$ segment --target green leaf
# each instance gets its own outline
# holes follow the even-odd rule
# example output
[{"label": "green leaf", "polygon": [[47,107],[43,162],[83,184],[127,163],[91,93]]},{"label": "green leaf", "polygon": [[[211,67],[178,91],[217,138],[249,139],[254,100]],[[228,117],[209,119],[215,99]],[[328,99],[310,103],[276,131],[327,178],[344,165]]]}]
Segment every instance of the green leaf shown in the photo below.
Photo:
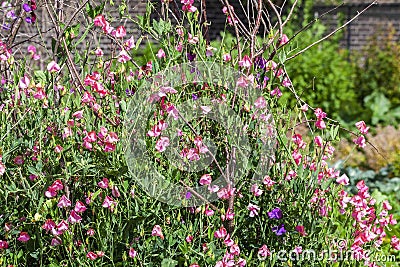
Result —
[{"label": "green leaf", "polygon": [[170,258],[166,258],[168,259],[163,259],[163,261],[161,263],[161,267],[173,267],[177,266],[178,262],[177,261]]}]

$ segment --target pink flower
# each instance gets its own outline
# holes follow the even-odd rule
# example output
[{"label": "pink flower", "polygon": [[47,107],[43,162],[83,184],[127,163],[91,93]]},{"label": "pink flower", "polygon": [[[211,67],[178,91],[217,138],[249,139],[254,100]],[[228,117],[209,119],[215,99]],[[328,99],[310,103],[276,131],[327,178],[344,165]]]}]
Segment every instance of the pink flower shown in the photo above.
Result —
[{"label": "pink flower", "polygon": [[8,242],[6,241],[0,240],[0,250],[3,249],[7,249],[8,247]]},{"label": "pink flower", "polygon": [[47,66],[47,70],[50,72],[58,72],[60,70],[60,66],[54,61],[51,61]]},{"label": "pink flower", "polygon": [[137,251],[133,248],[131,247],[129,250],[129,257],[131,258],[135,258],[137,255]]},{"label": "pink flower", "polygon": [[70,213],[70,215],[68,219],[68,221],[72,223],[72,224],[81,222],[82,218],[79,216],[75,210],[72,210]]},{"label": "pink flower", "polygon": [[296,150],[295,149],[292,153],[292,156],[297,166],[298,165],[299,165],[302,158],[302,155]]},{"label": "pink flower", "polygon": [[272,254],[268,247],[265,244],[259,249],[258,254],[260,257],[267,257],[271,255]]},{"label": "pink flower", "polygon": [[72,114],[73,117],[78,119],[82,119],[83,117],[83,112],[85,111],[81,110],[80,111],[76,111],[76,112]]},{"label": "pink flower", "polygon": [[369,127],[367,127],[365,122],[364,121],[360,121],[355,124],[355,125],[361,133],[365,135],[366,134],[368,133]]},{"label": "pink flower", "polygon": [[108,188],[109,184],[109,180],[107,178],[103,178],[98,184],[99,187],[104,189]]},{"label": "pink flower", "polygon": [[161,238],[162,239],[164,239],[164,235],[163,235],[161,227],[159,225],[155,225],[153,228],[152,232],[152,236],[157,236]]},{"label": "pink flower", "polygon": [[316,136],[314,139],[315,144],[319,147],[322,147],[323,143],[323,140],[321,136]]},{"label": "pink flower", "polygon": [[282,95],[282,93],[278,87],[276,87],[276,88],[272,90],[270,94],[272,95],[270,96],[277,96],[275,97],[280,98]]},{"label": "pink flower", "polygon": [[19,88],[24,89],[28,88],[30,83],[30,80],[26,75],[22,77],[19,82]]},{"label": "pink flower", "polygon": [[94,52],[96,56],[99,56],[100,57],[104,55],[104,53],[102,49],[101,48],[97,48]]},{"label": "pink flower", "polygon": [[258,187],[258,184],[253,184],[251,187],[250,191],[254,194],[253,195],[257,197],[258,196],[262,195],[263,191]]},{"label": "pink flower", "polygon": [[353,142],[361,148],[367,147],[366,146],[366,141],[364,137],[365,136],[360,136],[357,138],[353,139]]},{"label": "pink flower", "polygon": [[166,149],[169,145],[170,144],[169,139],[168,137],[162,137],[156,142],[156,146],[155,147],[157,151],[162,152],[166,150]]},{"label": "pink flower", "polygon": [[13,161],[15,161],[13,162],[17,165],[23,165],[24,163],[23,157],[21,156],[16,156]]},{"label": "pink flower", "polygon": [[121,26],[117,27],[115,34],[115,37],[119,38],[123,38],[126,34],[126,28],[125,30],[124,26]]},{"label": "pink flower", "polygon": [[62,208],[71,206],[71,201],[64,195],[63,194],[59,201],[57,205],[58,207]]},{"label": "pink flower", "polygon": [[247,77],[242,76],[240,77],[239,77],[236,83],[237,86],[240,87],[244,88],[248,86],[249,85],[249,81],[245,78]]},{"label": "pink flower", "polygon": [[396,236],[392,236],[391,241],[391,246],[396,250],[400,250],[400,241]]},{"label": "pink flower", "polygon": [[191,243],[193,240],[193,236],[192,235],[188,235],[185,240],[187,241],[185,242]]},{"label": "pink flower", "polygon": [[254,103],[254,107],[258,109],[262,109],[266,108],[266,103],[267,105],[265,98],[262,96],[259,97],[259,99],[258,97]]},{"label": "pink flower", "polygon": [[326,126],[325,122],[321,119],[322,120],[317,120],[315,124],[317,128],[321,129],[325,129],[326,127]]},{"label": "pink flower", "polygon": [[53,246],[57,246],[62,244],[62,242],[60,238],[56,237],[54,237],[53,239],[52,237],[51,244],[49,245]]},{"label": "pink flower", "polygon": [[135,42],[133,36],[131,36],[124,44],[125,48],[128,50],[130,50],[134,48],[135,46]]},{"label": "pink flower", "polygon": [[117,204],[110,196],[106,196],[102,204],[102,207],[107,208],[109,208],[112,212],[114,208]]},{"label": "pink flower", "polygon": [[283,34],[281,37],[281,39],[279,45],[283,45],[286,44],[289,40],[289,39],[286,34]]},{"label": "pink flower", "polygon": [[343,175],[337,178],[336,181],[339,184],[345,185],[349,185],[349,179],[346,174],[343,174]]},{"label": "pink flower", "polygon": [[99,15],[95,17],[94,20],[94,25],[96,26],[105,27],[107,24],[107,22],[104,16],[103,15]]},{"label": "pink flower", "polygon": [[54,152],[57,153],[61,153],[63,151],[63,147],[59,145],[58,145],[54,148]]},{"label": "pink flower", "polygon": [[90,236],[94,236],[95,232],[94,229],[91,228],[87,230],[87,235]]},{"label": "pink flower", "polygon": [[63,220],[61,222],[57,224],[57,230],[61,233],[67,230],[68,230],[69,226],[67,222]]},{"label": "pink flower", "polygon": [[225,53],[222,57],[225,62],[229,62],[231,59],[232,58],[230,54],[229,53]]},{"label": "pink flower", "polygon": [[200,110],[201,109],[203,114],[205,115],[209,113],[211,110],[212,109],[208,106],[200,106]]},{"label": "pink flower", "polygon": [[156,56],[161,59],[161,58],[165,58],[166,56],[166,55],[163,49],[161,48],[160,48],[157,53]]},{"label": "pink flower", "polygon": [[252,63],[248,55],[246,55],[242,58],[243,59],[239,61],[239,66],[246,68],[250,68],[252,64]]},{"label": "pink flower", "polygon": [[111,189],[112,193],[113,196],[117,198],[121,197],[120,196],[120,193],[118,187],[115,185],[113,185]]},{"label": "pink flower", "polygon": [[5,172],[6,169],[4,164],[3,164],[1,160],[1,155],[0,158],[0,176],[2,176]]},{"label": "pink flower", "polygon": [[42,227],[45,231],[46,229],[46,232],[51,231],[54,227],[55,229],[56,225],[55,222],[51,219],[47,219],[43,225]]},{"label": "pink flower", "polygon": [[29,234],[26,232],[20,232],[20,234],[18,238],[17,239],[18,241],[23,242],[27,242],[30,238]]},{"label": "pink flower", "polygon": [[91,260],[93,260],[97,259],[98,255],[95,253],[91,251],[92,252],[88,252],[86,256],[88,258]]},{"label": "pink flower", "polygon": [[87,209],[85,205],[80,201],[77,201],[75,205],[75,206],[74,210],[78,213],[82,213],[83,212]]},{"label": "pink flower", "polygon": [[199,183],[201,184],[199,185],[210,185],[212,181],[212,178],[210,174],[204,174],[200,179]]},{"label": "pink flower", "polygon": [[260,209],[258,206],[250,203],[247,208],[250,212],[250,216],[249,214],[250,217],[258,216],[258,213]]},{"label": "pink flower", "polygon": [[219,230],[215,231],[214,236],[216,238],[223,238],[227,235],[227,231],[222,225]]},{"label": "pink flower", "polygon": [[384,200],[382,204],[383,205],[383,209],[386,210],[391,210],[392,208],[392,207],[389,202],[388,200]]},{"label": "pink flower", "polygon": [[119,54],[118,59],[117,61],[121,63],[125,63],[130,60],[131,60],[131,58],[128,53],[124,50],[122,50]]}]

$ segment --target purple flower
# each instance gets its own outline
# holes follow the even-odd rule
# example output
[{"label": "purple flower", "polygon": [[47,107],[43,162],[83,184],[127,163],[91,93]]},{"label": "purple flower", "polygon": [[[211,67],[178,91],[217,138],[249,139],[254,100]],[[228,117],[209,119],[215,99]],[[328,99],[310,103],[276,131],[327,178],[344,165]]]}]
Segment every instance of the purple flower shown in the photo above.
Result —
[{"label": "purple flower", "polygon": [[187,192],[185,196],[186,199],[190,199],[192,194],[189,192]]},{"label": "purple flower", "polygon": [[196,57],[196,54],[187,53],[187,56],[189,61],[193,61]]},{"label": "purple flower", "polygon": [[284,224],[282,224],[279,226],[272,227],[272,231],[278,236],[284,235],[286,232],[285,227],[284,229]]},{"label": "purple flower", "polygon": [[282,218],[283,214],[282,216],[282,210],[281,212],[280,208],[276,208],[271,211],[267,213],[269,214],[268,215],[270,219],[278,219],[278,220]]},{"label": "purple flower", "polygon": [[257,57],[255,61],[256,68],[257,67],[261,69],[264,69],[266,64],[266,60],[265,59],[261,57]]},{"label": "purple flower", "polygon": [[13,19],[13,20],[17,18],[17,16],[16,16],[14,11],[12,10],[10,11],[6,14],[7,19],[8,18]]},{"label": "purple flower", "polygon": [[24,12],[28,12],[32,11],[31,6],[29,4],[25,3],[24,5],[23,3],[23,9],[26,11]]},{"label": "purple flower", "polygon": [[195,94],[192,94],[192,98],[193,100],[197,100],[198,98],[199,97]]},{"label": "purple flower", "polygon": [[32,23],[32,21],[31,17],[27,17],[26,16],[25,21],[30,24]]}]

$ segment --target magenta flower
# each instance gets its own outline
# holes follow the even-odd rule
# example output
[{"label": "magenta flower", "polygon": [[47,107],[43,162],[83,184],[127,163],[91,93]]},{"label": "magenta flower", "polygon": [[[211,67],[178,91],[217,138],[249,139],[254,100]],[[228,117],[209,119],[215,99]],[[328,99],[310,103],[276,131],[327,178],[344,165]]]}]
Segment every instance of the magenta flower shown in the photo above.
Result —
[{"label": "magenta flower", "polygon": [[108,188],[109,184],[109,180],[107,178],[103,178],[98,184],[99,187],[104,189]]},{"label": "magenta flower", "polygon": [[251,187],[250,191],[254,194],[253,195],[257,197],[258,196],[262,195],[263,191],[263,190],[260,189],[258,185],[259,184],[253,184]]},{"label": "magenta flower", "polygon": [[17,165],[22,165],[24,164],[24,160],[22,156],[16,156],[14,159],[14,163]]},{"label": "magenta flower", "polygon": [[20,234],[18,238],[17,239],[18,241],[26,243],[24,242],[26,242],[30,240],[30,237],[28,233],[26,232],[20,232]]},{"label": "magenta flower", "polygon": [[355,124],[355,125],[361,133],[365,135],[366,134],[368,133],[369,127],[367,127],[365,122],[364,121],[360,121]]},{"label": "magenta flower", "polygon": [[366,141],[364,136],[360,136],[357,138],[353,139],[353,142],[361,148],[367,147],[366,146]]},{"label": "magenta flower", "polygon": [[212,178],[210,174],[203,174],[199,181],[200,186],[201,185],[210,185],[212,181]]},{"label": "magenta flower", "polygon": [[72,223],[72,224],[81,222],[82,219],[75,210],[72,210],[70,213],[70,215],[68,219],[68,221]]},{"label": "magenta flower", "polygon": [[46,232],[51,231],[54,227],[55,229],[56,225],[55,222],[51,219],[47,219],[43,225],[42,227],[45,231],[46,229]]},{"label": "magenta flower", "polygon": [[125,30],[124,26],[120,25],[122,26],[117,27],[116,31],[115,32],[115,37],[119,38],[123,38],[126,34],[126,28]]},{"label": "magenta flower", "polygon": [[86,257],[91,260],[93,260],[97,259],[98,255],[95,253],[91,251],[87,253]]},{"label": "magenta flower", "polygon": [[247,208],[250,212],[250,216],[249,214],[250,217],[258,216],[258,213],[260,209],[258,206],[250,203]]},{"label": "magenta flower", "polygon": [[91,228],[87,230],[87,235],[89,236],[93,236],[95,233],[94,229]]},{"label": "magenta flower", "polygon": [[263,246],[259,248],[258,255],[261,257],[267,257],[271,255],[272,254],[268,247],[264,244]]},{"label": "magenta flower", "polygon": [[54,237],[53,239],[52,237],[51,244],[49,245],[53,246],[57,246],[62,244],[62,242],[60,238],[56,237]]},{"label": "magenta flower", "polygon": [[83,212],[87,209],[85,205],[80,201],[77,201],[75,205],[75,206],[74,210],[78,213],[82,213]]},{"label": "magenta flower", "polygon": [[283,216],[282,212],[280,208],[276,208],[272,210],[273,211],[268,212],[268,215],[270,219],[278,219],[278,220],[282,218]]},{"label": "magenta flower", "polygon": [[217,238],[223,238],[227,235],[227,231],[222,225],[219,230],[218,228],[218,230],[214,232],[214,237]]},{"label": "magenta flower", "polygon": [[339,184],[345,185],[349,185],[349,179],[346,174],[343,174],[343,175],[337,178],[336,181]]},{"label": "magenta flower", "polygon": [[131,258],[135,258],[137,255],[137,251],[133,248],[131,247],[129,250],[129,257]]},{"label": "magenta flower", "polygon": [[69,229],[69,226],[67,222],[63,220],[58,224],[57,225],[57,230],[58,230],[60,234],[65,231]]},{"label": "magenta flower", "polygon": [[168,137],[160,137],[160,139],[156,142],[156,146],[155,147],[157,151],[162,152],[166,150],[166,149],[169,145],[170,144],[169,139]]},{"label": "magenta flower", "polygon": [[117,61],[121,63],[125,63],[130,60],[131,60],[131,58],[128,53],[124,50],[122,50],[119,54],[118,60]]},{"label": "magenta flower", "polygon": [[117,204],[110,196],[106,196],[103,202],[102,207],[107,208],[108,208],[112,211],[113,209]]},{"label": "magenta flower", "polygon": [[153,228],[152,232],[152,236],[157,236],[161,238],[162,239],[164,239],[164,235],[163,235],[161,227],[159,225],[155,225]]},{"label": "magenta flower", "polygon": [[26,3],[25,2],[22,6],[25,12],[29,12],[33,10],[32,9],[30,5]]},{"label": "magenta flower", "polygon": [[7,241],[0,240],[0,250],[5,249],[9,248],[7,247],[9,246]]},{"label": "magenta flower", "polygon": [[391,242],[391,246],[396,250],[400,250],[400,240],[394,235],[393,237],[392,235]]},{"label": "magenta flower", "polygon": [[60,67],[55,61],[51,61],[47,66],[47,70],[52,73],[52,72],[56,72],[60,71],[61,68]]},{"label": "magenta flower", "polygon": [[306,236],[307,234],[306,235],[304,226],[300,225],[299,225],[295,227],[295,230],[302,236]]},{"label": "magenta flower", "polygon": [[289,40],[289,39],[286,34],[283,34],[281,37],[279,45],[283,45],[287,43]]},{"label": "magenta flower", "polygon": [[252,64],[252,63],[248,55],[246,55],[242,58],[243,59],[239,61],[239,66],[246,68],[250,68]]},{"label": "magenta flower", "polygon": [[71,201],[64,195],[62,195],[57,205],[58,207],[63,208],[71,206]]}]

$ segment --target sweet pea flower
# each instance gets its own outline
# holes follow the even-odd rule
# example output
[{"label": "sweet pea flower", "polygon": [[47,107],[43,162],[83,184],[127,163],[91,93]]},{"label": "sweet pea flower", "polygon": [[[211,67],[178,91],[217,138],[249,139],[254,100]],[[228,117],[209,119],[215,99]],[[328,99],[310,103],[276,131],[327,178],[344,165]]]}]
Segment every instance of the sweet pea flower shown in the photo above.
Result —
[{"label": "sweet pea flower", "polygon": [[264,258],[270,256],[272,254],[268,247],[264,244],[263,246],[259,248],[258,254],[259,256]]},{"label": "sweet pea flower", "polygon": [[137,255],[137,251],[133,248],[131,247],[129,250],[129,257],[131,258],[135,258]]},{"label": "sweet pea flower", "polygon": [[366,134],[368,133],[369,127],[367,127],[365,122],[364,121],[360,121],[355,124],[355,125],[360,132],[365,135]]},{"label": "sweet pea flower", "polygon": [[250,212],[250,216],[249,214],[250,217],[258,216],[258,213],[260,209],[258,206],[250,203],[247,208]]},{"label": "sweet pea flower", "polygon": [[52,73],[52,72],[56,72],[60,71],[60,67],[55,61],[51,61],[47,66],[47,70]]},{"label": "sweet pea flower", "polygon": [[161,48],[160,48],[157,53],[156,55],[159,59],[167,57],[166,56],[166,55],[163,49]]},{"label": "sweet pea flower", "polygon": [[121,63],[125,63],[130,60],[131,60],[131,58],[127,52],[126,50],[123,50],[119,53],[117,61]]},{"label": "sweet pea flower", "polygon": [[272,227],[272,231],[278,236],[284,235],[286,232],[285,227],[284,229],[284,224],[282,224],[279,226]]},{"label": "sweet pea flower", "polygon": [[115,37],[119,38],[123,38],[126,34],[126,28],[125,30],[124,26],[120,25],[122,26],[117,27],[116,31],[115,32]]},{"label": "sweet pea flower", "polygon": [[156,142],[156,146],[155,147],[158,152],[162,152],[166,150],[166,149],[169,145],[170,144],[169,139],[168,137],[160,137],[160,139]]},{"label": "sweet pea flower", "polygon": [[161,238],[162,239],[164,239],[164,235],[163,235],[161,227],[159,225],[155,225],[153,228],[152,232],[152,236],[157,236]]},{"label": "sweet pea flower", "polygon": [[268,215],[270,219],[278,219],[278,220],[282,218],[283,217],[282,210],[281,212],[280,208],[276,208],[272,210],[273,211],[268,212]]},{"label": "sweet pea flower", "polygon": [[5,249],[9,248],[7,247],[9,246],[7,241],[0,240],[0,250]]},{"label": "sweet pea flower", "polygon": [[225,53],[225,55],[224,53],[222,57],[225,62],[229,62],[232,58],[230,54],[229,53]]},{"label": "sweet pea flower", "polygon": [[62,242],[60,238],[56,237],[54,237],[53,239],[52,237],[51,244],[49,245],[53,246],[57,246],[62,244]]},{"label": "sweet pea flower", "polygon": [[71,206],[71,201],[64,195],[62,195],[57,205],[58,207],[63,208]]},{"label": "sweet pea flower", "polygon": [[210,185],[212,181],[212,178],[210,174],[204,174],[200,179],[199,183],[201,184],[199,185]]},{"label": "sweet pea flower", "polygon": [[287,43],[289,40],[289,39],[286,34],[282,34],[279,45],[283,45]]},{"label": "sweet pea flower", "polygon": [[306,236],[305,230],[304,226],[300,225],[299,225],[295,227],[295,230],[302,236]]},{"label": "sweet pea flower", "polygon": [[20,232],[20,234],[18,238],[17,239],[18,241],[26,243],[24,242],[26,242],[30,240],[30,237],[28,233],[26,232]]},{"label": "sweet pea flower", "polygon": [[337,178],[336,181],[338,184],[345,185],[349,185],[349,179],[346,174],[343,174],[343,175]]},{"label": "sweet pea flower", "polygon": [[104,189],[108,188],[109,184],[109,180],[107,178],[103,178],[98,184],[99,187]]},{"label": "sweet pea flower", "polygon": [[97,259],[98,257],[99,256],[95,253],[91,251],[92,252],[88,252],[86,256],[88,259],[93,260]]},{"label": "sweet pea flower", "polygon": [[215,231],[214,236],[216,238],[223,238],[227,235],[227,231],[226,230],[222,225],[219,230]]},{"label": "sweet pea flower", "polygon": [[86,207],[81,201],[77,201],[75,205],[74,211],[78,212],[76,213],[81,213],[85,211],[87,209]]},{"label": "sweet pea flower", "polygon": [[366,141],[364,137],[365,136],[360,136],[357,138],[353,139],[353,142],[361,148],[367,147],[366,146]]},{"label": "sweet pea flower", "polygon": [[252,63],[248,55],[246,55],[242,58],[243,59],[239,61],[239,66],[246,68],[250,68],[252,64]]},{"label": "sweet pea flower", "polygon": [[391,242],[391,246],[396,250],[400,250],[400,240],[394,235],[393,237],[392,235]]},{"label": "sweet pea flower", "polygon": [[70,215],[68,219],[68,221],[72,223],[72,224],[81,222],[82,219],[75,210],[72,210],[70,213]]}]

